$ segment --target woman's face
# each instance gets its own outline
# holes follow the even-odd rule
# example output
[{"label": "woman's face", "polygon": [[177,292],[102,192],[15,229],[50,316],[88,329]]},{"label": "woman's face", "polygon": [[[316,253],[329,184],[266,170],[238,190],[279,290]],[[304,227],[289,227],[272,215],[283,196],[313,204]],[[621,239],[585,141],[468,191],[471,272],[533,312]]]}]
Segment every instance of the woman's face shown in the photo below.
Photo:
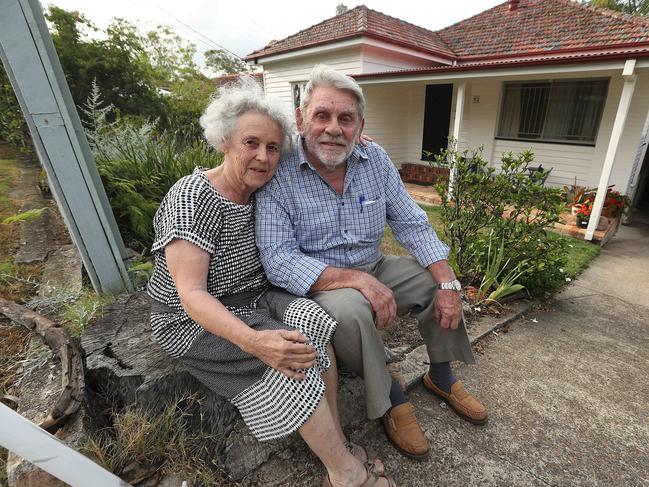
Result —
[{"label": "woman's face", "polygon": [[233,132],[227,143],[222,146],[224,157],[224,164],[231,177],[239,184],[251,191],[259,189],[271,179],[276,169],[279,159],[284,134],[281,128],[274,120],[263,114],[256,112],[248,112],[238,118]]}]

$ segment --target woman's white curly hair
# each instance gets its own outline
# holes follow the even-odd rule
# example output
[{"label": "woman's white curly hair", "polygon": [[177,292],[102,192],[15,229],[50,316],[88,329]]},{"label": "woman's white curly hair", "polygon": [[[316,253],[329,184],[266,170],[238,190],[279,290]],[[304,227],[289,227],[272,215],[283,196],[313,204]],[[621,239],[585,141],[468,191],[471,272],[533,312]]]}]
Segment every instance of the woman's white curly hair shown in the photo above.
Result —
[{"label": "woman's white curly hair", "polygon": [[205,140],[218,150],[229,140],[235,128],[237,119],[246,113],[255,112],[265,115],[278,124],[283,131],[284,139],[283,148],[286,148],[294,129],[294,118],[286,103],[278,99],[265,94],[260,84],[251,75],[242,75],[239,79],[220,88],[218,92],[209,104],[200,119],[200,124],[204,131]]}]

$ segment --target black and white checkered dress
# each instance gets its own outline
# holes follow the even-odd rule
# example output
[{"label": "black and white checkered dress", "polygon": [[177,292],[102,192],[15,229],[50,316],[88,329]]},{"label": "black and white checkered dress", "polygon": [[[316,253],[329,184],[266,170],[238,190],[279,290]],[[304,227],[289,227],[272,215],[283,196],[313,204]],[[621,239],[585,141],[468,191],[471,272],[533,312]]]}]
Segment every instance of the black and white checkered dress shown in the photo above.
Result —
[{"label": "black and white checkered dress", "polygon": [[[325,349],[337,325],[315,302],[270,287],[262,268],[254,237],[254,204],[242,205],[231,202],[218,193],[205,176],[201,168],[197,168],[192,175],[180,179],[166,195],[154,219],[155,239],[152,249],[155,257],[155,270],[146,289],[155,302],[151,314],[151,324],[154,337],[165,351],[182,361],[193,375],[215,392],[228,398],[238,409],[253,434],[260,440],[269,440],[285,436],[297,430],[311,415],[323,396],[325,387],[321,374],[329,368],[330,362]],[[307,336],[318,352],[317,365],[305,371],[306,380],[292,380],[231,343],[205,330],[185,313],[166,263],[164,248],[172,239],[185,239],[211,254],[207,282],[207,291],[219,300],[233,313],[255,330],[284,329],[297,329]]]}]

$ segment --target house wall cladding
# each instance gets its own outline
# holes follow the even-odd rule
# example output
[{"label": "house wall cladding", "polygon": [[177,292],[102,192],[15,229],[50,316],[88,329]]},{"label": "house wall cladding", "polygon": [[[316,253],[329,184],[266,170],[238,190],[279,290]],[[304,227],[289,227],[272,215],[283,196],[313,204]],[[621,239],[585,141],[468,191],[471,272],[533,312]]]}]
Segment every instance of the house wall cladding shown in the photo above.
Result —
[{"label": "house wall cladding", "polygon": [[[495,139],[491,159],[497,167],[504,152],[510,151],[519,152],[531,147],[535,155],[535,164],[542,164],[545,169],[553,168],[547,183],[554,185],[564,185],[573,184],[576,176],[578,185],[597,186],[608,146],[624,82],[619,71],[587,76],[589,78],[605,76],[610,77],[609,88],[595,146],[587,146],[503,140]],[[649,108],[649,73],[645,70],[641,70],[638,75],[633,98],[610,178],[610,184],[615,184],[618,189],[624,191],[628,182],[630,170],[640,143],[641,134]],[[494,118],[492,127],[497,131],[497,118]],[[558,79],[559,75],[552,78]]]},{"label": "house wall cladding", "polygon": [[291,83],[308,80],[310,72],[316,64],[325,64],[336,70],[347,74],[361,72],[361,57],[360,46],[301,58],[267,63],[264,64],[264,81],[266,92],[282,99],[292,105]]},{"label": "house wall cladding", "polygon": [[[623,86],[622,74],[618,71],[553,74],[552,79],[583,79],[610,77],[609,89],[595,146],[585,146],[496,139],[503,85],[505,81],[543,80],[548,78],[541,75],[475,79],[466,82],[464,111],[458,146],[462,149],[484,146],[483,156],[497,167],[506,151],[520,152],[531,147],[535,155],[535,163],[552,170],[548,183],[554,185],[572,184],[577,178],[577,184],[596,187],[601,172]],[[398,167],[408,163],[425,164],[421,157],[425,96],[426,81],[362,85],[367,100],[365,133],[383,146]],[[325,63],[346,74],[363,72],[380,65],[387,69],[397,60],[387,54],[381,55],[365,48],[356,47],[302,59],[265,64],[265,89],[291,103],[291,82],[306,80],[313,66],[318,63]],[[627,185],[630,171],[637,152],[643,127],[649,108],[649,69],[639,69],[631,106],[609,183],[624,191]],[[453,80],[438,81],[438,83],[454,83],[449,134],[453,129],[458,82]]]}]

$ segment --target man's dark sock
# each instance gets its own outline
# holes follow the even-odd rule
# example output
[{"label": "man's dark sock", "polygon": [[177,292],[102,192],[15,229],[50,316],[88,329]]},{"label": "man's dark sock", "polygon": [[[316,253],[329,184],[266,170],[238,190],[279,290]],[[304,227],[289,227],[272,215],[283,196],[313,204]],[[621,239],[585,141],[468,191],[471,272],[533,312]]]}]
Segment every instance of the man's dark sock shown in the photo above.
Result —
[{"label": "man's dark sock", "polygon": [[443,362],[441,363],[430,363],[429,376],[432,382],[439,388],[447,394],[451,392],[451,387],[458,380],[453,376],[449,362]]},{"label": "man's dark sock", "polygon": [[405,403],[407,401],[402,390],[400,386],[397,382],[393,380],[392,383],[390,393],[390,399],[392,407]]}]

